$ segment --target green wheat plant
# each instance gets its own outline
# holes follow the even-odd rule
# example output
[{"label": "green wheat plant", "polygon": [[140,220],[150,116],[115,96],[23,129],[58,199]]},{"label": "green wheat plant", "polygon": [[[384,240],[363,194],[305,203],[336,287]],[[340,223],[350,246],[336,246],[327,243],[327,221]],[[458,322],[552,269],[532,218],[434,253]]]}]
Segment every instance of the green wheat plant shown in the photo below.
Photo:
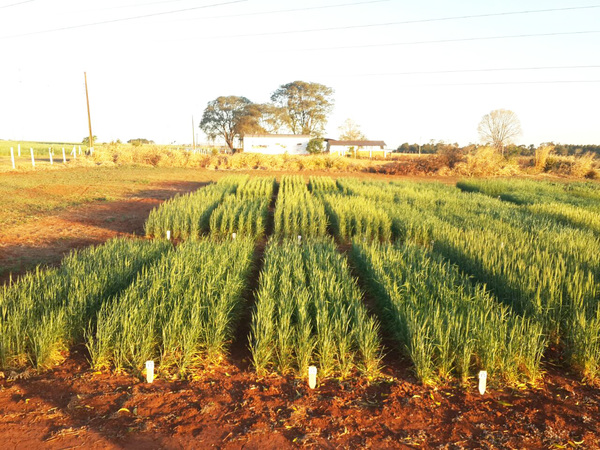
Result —
[{"label": "green wheat plant", "polygon": [[337,374],[347,378],[355,368],[370,377],[379,374],[381,359],[381,344],[379,340],[377,322],[367,314],[359,288],[350,275],[346,260],[336,249],[332,239],[307,240],[300,245],[295,239],[281,241],[271,240],[266,250],[264,267],[260,274],[255,307],[252,317],[250,339],[250,347],[254,366],[259,374],[271,372],[304,374],[309,364],[317,364],[325,376]]}]

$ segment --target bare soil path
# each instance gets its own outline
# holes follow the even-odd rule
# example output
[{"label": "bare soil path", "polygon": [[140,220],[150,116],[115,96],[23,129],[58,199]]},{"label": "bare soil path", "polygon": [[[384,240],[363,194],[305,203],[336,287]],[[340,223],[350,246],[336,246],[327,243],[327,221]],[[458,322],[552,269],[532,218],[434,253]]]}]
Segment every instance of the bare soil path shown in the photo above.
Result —
[{"label": "bare soil path", "polygon": [[73,249],[80,248],[102,243],[109,239],[120,236],[144,235],[144,223],[150,211],[163,201],[179,193],[186,193],[197,189],[208,183],[187,181],[188,182],[165,182],[150,189],[136,192],[127,199],[116,201],[97,201],[61,210],[55,213],[43,214],[38,218],[0,229],[0,267],[4,270],[0,271],[0,285],[12,276],[18,276],[38,264],[55,265],[59,263],[63,256]]}]

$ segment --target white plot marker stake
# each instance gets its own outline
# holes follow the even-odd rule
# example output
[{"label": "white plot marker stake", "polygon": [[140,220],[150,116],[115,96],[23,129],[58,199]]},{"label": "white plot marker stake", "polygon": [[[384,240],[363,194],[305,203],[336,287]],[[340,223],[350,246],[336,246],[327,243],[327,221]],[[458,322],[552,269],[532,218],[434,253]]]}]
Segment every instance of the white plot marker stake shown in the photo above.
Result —
[{"label": "white plot marker stake", "polygon": [[66,163],[66,160],[65,149],[63,146],[62,151],[63,159],[63,163]]},{"label": "white plot marker stake", "polygon": [[154,361],[150,360],[148,362],[147,360],[145,364],[146,368],[146,379],[148,383],[152,383],[154,379]]},{"label": "white plot marker stake", "polygon": [[166,231],[166,236],[167,240],[170,240],[171,238],[171,231],[169,230]]},{"label": "white plot marker stake", "polygon": [[316,386],[317,368],[316,366],[309,366],[308,371],[308,375],[309,379],[308,384],[311,389],[315,389]]},{"label": "white plot marker stake", "polygon": [[479,374],[479,384],[478,388],[481,395],[483,395],[486,391],[487,371],[480,371]]},{"label": "white plot marker stake", "polygon": [[30,148],[31,159],[32,163],[32,167],[35,168],[35,164],[34,153],[33,148]]},{"label": "white plot marker stake", "polygon": [[298,244],[301,244],[302,238],[301,234],[300,236],[299,234],[297,238],[298,240]]},{"label": "white plot marker stake", "polygon": [[12,146],[10,149],[11,156],[12,168],[14,169],[16,168],[15,164],[14,151]]},{"label": "white plot marker stake", "polygon": [[232,239],[235,240],[237,236],[237,233],[233,232],[235,233],[232,233]]}]

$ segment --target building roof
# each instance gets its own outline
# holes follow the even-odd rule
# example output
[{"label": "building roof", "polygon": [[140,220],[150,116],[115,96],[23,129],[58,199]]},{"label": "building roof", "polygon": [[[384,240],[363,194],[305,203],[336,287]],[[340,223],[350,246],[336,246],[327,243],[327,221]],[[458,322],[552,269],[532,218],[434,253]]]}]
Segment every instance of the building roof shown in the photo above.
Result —
[{"label": "building roof", "polygon": [[290,134],[247,134],[243,136],[246,137],[261,137],[272,138],[287,137],[304,138],[308,138],[312,137],[310,135]]},{"label": "building roof", "polygon": [[325,139],[329,146],[372,146],[385,147],[386,145],[384,141],[360,140],[343,140]]}]

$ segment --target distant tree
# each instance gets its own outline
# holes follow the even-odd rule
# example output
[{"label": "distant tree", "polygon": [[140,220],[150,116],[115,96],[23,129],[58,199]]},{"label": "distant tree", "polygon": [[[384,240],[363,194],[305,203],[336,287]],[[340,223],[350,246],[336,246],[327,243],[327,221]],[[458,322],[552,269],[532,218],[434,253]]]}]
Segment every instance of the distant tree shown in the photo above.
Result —
[{"label": "distant tree", "polygon": [[481,141],[494,147],[504,156],[504,150],[507,145],[513,143],[513,140],[522,133],[520,122],[516,114],[509,110],[499,109],[491,112],[483,117],[478,127],[478,131]]},{"label": "distant tree", "polygon": [[89,136],[84,137],[82,140],[82,144],[90,147],[94,145],[92,144],[97,141],[97,136],[93,135],[95,136],[92,136],[92,141],[93,141],[91,145],[89,143]]},{"label": "distant tree", "polygon": [[411,151],[410,145],[406,142],[402,144],[397,148],[398,153],[399,152],[404,153],[410,153]]},{"label": "distant tree", "polygon": [[207,106],[204,111],[202,119],[199,126],[209,139],[213,140],[218,137],[223,138],[230,150],[234,149],[234,139],[253,132],[261,131],[259,121],[261,116],[260,112],[252,102],[245,97],[233,96],[221,96],[216,99],[208,102]]},{"label": "distant tree", "polygon": [[344,122],[338,129],[340,133],[339,140],[364,140],[366,139],[365,135],[361,132],[360,127],[356,122],[349,118],[344,121]]},{"label": "distant tree", "polygon": [[324,139],[322,138],[313,138],[308,142],[307,147],[307,151],[311,154],[315,154],[322,153],[324,150]]},{"label": "distant tree", "polygon": [[271,99],[275,106],[282,108],[283,112],[283,120],[286,125],[293,134],[305,134],[313,136],[321,136],[327,122],[327,116],[332,111],[334,102],[332,97],[333,93],[333,89],[318,83],[299,81],[294,82],[282,85],[272,94]]},{"label": "distant tree", "polygon": [[143,138],[134,138],[136,139],[131,139],[127,141],[128,143],[133,145],[134,146],[140,146],[144,144],[154,144],[154,141]]}]

